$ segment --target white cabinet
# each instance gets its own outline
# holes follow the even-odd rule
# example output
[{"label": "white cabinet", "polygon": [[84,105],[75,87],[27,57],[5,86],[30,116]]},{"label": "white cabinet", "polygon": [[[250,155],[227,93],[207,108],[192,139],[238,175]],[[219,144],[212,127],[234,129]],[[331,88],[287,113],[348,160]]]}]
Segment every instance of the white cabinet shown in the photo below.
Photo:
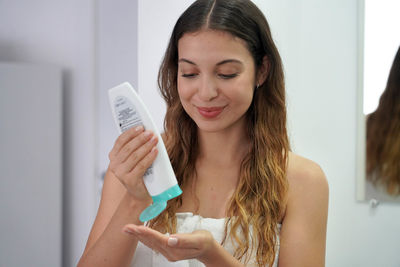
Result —
[{"label": "white cabinet", "polygon": [[30,64],[0,63],[0,241],[0,267],[17,266],[61,266],[62,256],[62,88],[61,69],[51,66],[41,66]]}]

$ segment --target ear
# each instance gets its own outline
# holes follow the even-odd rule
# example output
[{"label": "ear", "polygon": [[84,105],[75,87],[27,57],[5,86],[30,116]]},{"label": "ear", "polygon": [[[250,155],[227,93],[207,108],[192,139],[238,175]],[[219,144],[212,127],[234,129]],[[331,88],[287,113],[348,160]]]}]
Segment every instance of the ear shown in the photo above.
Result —
[{"label": "ear", "polygon": [[266,80],[268,76],[270,68],[270,63],[267,56],[264,56],[263,59],[261,66],[258,69],[257,75],[256,84],[261,86]]}]

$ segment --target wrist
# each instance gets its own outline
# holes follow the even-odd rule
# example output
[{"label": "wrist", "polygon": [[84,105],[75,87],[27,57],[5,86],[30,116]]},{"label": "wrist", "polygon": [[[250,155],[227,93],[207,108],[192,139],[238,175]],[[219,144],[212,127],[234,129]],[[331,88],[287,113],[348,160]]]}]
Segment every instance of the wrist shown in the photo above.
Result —
[{"label": "wrist", "polygon": [[147,198],[137,198],[128,192],[126,192],[125,197],[125,198],[128,202],[130,207],[133,208],[137,209],[138,208],[145,208],[151,204],[152,204],[152,199],[150,196]]},{"label": "wrist", "polygon": [[127,211],[135,218],[137,218],[137,222],[135,224],[140,223],[138,224],[142,224],[143,223],[139,221],[139,217],[142,211],[152,204],[152,200],[151,198],[147,199],[138,199],[134,197],[128,193],[126,193],[124,197],[124,202],[127,204],[123,205],[127,208]]},{"label": "wrist", "polygon": [[216,262],[217,257],[218,259],[219,250],[222,248],[220,244],[218,243],[213,239],[212,240],[205,250],[197,259],[198,260],[204,264],[206,266],[212,266],[213,263]]},{"label": "wrist", "polygon": [[197,258],[200,261],[207,267],[218,267],[222,266],[239,267],[243,267],[245,266],[241,263],[235,258],[218,243],[217,241],[213,240],[213,241],[208,248],[202,255]]}]

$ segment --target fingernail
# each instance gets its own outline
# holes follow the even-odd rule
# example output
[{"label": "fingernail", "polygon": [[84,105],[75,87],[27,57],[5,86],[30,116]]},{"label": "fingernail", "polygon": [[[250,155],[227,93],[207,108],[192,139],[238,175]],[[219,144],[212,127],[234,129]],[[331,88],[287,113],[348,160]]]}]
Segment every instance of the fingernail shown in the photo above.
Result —
[{"label": "fingernail", "polygon": [[134,226],[129,226],[131,227],[127,227],[122,230],[125,230],[123,231],[127,233],[136,235],[141,233],[139,229],[138,228]]},{"label": "fingernail", "polygon": [[134,233],[131,229],[127,228],[125,228],[122,230],[126,233],[130,234],[134,234]]},{"label": "fingernail", "polygon": [[150,131],[146,131],[142,134],[144,134],[144,138],[145,136],[146,138],[150,136],[152,133]]},{"label": "fingernail", "polygon": [[174,246],[178,243],[178,239],[174,237],[170,237],[168,240],[168,245],[170,246]]},{"label": "fingernail", "polygon": [[144,129],[142,125],[138,126],[135,128],[135,131],[139,132],[140,131]]}]

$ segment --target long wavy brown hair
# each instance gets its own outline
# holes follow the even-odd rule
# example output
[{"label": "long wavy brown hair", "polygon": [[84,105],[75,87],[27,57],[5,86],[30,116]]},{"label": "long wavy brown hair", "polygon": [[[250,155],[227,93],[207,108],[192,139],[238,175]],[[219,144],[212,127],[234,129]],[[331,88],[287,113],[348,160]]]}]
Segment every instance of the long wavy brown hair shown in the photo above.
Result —
[{"label": "long wavy brown hair", "polygon": [[384,186],[387,192],[391,195],[400,195],[400,47],[399,47],[393,62],[389,75],[386,87],[380,98],[378,108],[372,113],[368,115],[367,122],[367,178],[375,184],[379,183]]},{"label": "long wavy brown hair", "polygon": [[[207,29],[227,32],[245,41],[248,49],[252,55],[257,71],[262,64],[264,56],[268,57],[269,71],[266,81],[256,90],[251,104],[246,114],[247,134],[251,142],[249,151],[241,162],[239,182],[228,206],[224,243],[229,235],[237,244],[234,255],[237,259],[247,262],[251,253],[255,249],[258,266],[273,264],[277,247],[277,226],[284,212],[288,184],[286,174],[289,146],[286,124],[285,90],[283,68],[279,54],[271,36],[269,26],[263,14],[251,1],[241,0],[200,0],[193,3],[179,18],[174,28],[163,60],[159,71],[158,82],[162,95],[168,105],[164,124],[166,139],[166,144],[170,159],[180,186],[186,185],[196,174],[196,161],[199,149],[198,145],[197,126],[184,110],[180,101],[177,88],[178,62],[178,41],[185,34]],[[163,232],[176,233],[176,211],[182,204],[182,196],[168,202],[167,208],[161,215],[149,222],[149,226]]]}]

